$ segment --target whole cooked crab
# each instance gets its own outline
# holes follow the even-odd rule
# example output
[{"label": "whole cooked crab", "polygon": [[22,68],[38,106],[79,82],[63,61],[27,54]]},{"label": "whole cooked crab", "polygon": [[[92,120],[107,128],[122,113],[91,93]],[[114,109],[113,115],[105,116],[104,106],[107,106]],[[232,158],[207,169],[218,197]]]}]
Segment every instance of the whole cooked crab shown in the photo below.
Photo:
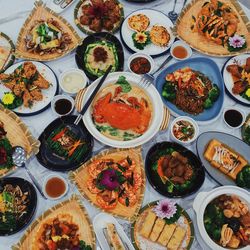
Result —
[{"label": "whole cooked crab", "polygon": [[127,94],[123,94],[117,93],[120,91],[120,87],[117,87],[113,97],[111,92],[110,92],[96,102],[93,108],[93,118],[95,122],[100,123],[108,123],[114,128],[124,130],[128,130],[130,129],[139,134],[142,134],[148,129],[151,118],[151,111],[147,100],[141,97],[140,99],[131,95],[130,98]]}]

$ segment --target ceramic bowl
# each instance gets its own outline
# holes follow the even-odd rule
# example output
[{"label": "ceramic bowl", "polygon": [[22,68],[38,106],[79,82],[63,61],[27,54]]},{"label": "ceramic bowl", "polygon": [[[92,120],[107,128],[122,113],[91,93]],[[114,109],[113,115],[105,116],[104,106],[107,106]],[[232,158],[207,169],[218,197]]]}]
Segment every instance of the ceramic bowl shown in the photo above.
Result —
[{"label": "ceramic bowl", "polygon": [[[241,109],[236,107],[228,107],[224,109],[223,114],[223,120],[226,125],[230,128],[233,129],[237,129],[241,127],[243,127],[241,126],[245,123],[246,117],[246,116],[245,112]],[[229,110],[235,110],[239,112],[240,114],[241,112],[242,117],[242,121],[240,125],[236,127],[233,127],[228,124],[225,119],[225,113]]]},{"label": "ceramic bowl", "polygon": [[[75,103],[74,99],[70,96],[66,95],[56,95],[51,102],[51,107],[54,114],[58,116],[63,116],[68,115],[73,111]],[[63,115],[58,113],[55,109],[55,103],[59,100],[61,99],[66,99],[70,101],[71,103],[71,107],[70,111],[64,114]]]},{"label": "ceramic bowl", "polygon": [[[192,55],[192,50],[189,45],[188,45],[184,42],[179,40],[175,42],[174,42],[171,47],[170,50],[170,52],[173,58],[177,59],[175,60],[181,60],[179,61],[185,60],[191,57]],[[187,56],[184,58],[182,58],[176,57],[173,53],[174,48],[178,46],[180,46],[185,48],[187,52]]]},{"label": "ceramic bowl", "polygon": [[[249,210],[250,208],[249,200],[250,194],[247,190],[246,190],[233,186],[221,186],[223,187],[216,188],[208,192],[201,192],[197,194],[193,203],[193,207],[196,213],[197,224],[199,231],[200,234],[202,238],[209,247],[214,250],[223,250],[228,249],[219,245],[212,240],[208,234],[205,228],[204,223],[204,213],[206,208],[209,203],[217,197],[224,194],[233,195],[234,195],[238,196],[241,200],[246,202],[248,204]],[[241,250],[245,250],[249,249],[249,245],[244,247],[240,248]]]}]

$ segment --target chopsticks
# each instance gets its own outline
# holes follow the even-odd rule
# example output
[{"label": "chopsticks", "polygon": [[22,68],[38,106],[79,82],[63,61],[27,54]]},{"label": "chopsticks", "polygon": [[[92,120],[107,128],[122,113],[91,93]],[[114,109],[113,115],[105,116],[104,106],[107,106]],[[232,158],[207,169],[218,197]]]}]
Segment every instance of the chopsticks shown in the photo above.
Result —
[{"label": "chopsticks", "polygon": [[82,109],[77,117],[74,122],[75,125],[79,125],[78,124],[89,107],[97,93],[101,87],[111,70],[112,69],[112,65],[111,64],[101,79],[92,93],[89,98],[86,102]]}]

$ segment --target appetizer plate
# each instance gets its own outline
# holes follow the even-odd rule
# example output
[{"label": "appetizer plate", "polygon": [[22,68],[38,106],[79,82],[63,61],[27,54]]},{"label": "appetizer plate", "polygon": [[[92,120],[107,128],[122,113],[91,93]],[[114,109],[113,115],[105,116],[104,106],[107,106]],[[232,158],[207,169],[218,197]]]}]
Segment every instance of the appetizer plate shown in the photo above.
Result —
[{"label": "appetizer plate", "polygon": [[15,59],[14,53],[15,51],[15,47],[11,39],[5,34],[1,32],[0,33],[0,50],[1,54],[0,61],[0,73],[4,71],[11,65],[12,65]]},{"label": "appetizer plate", "polygon": [[[80,193],[93,205],[103,211],[130,221],[135,219],[140,208],[143,200],[145,189],[145,180],[142,157],[141,152],[141,148],[138,147],[133,149],[110,149],[102,151],[97,155],[93,157],[88,161],[84,163],[81,167],[74,171],[69,173],[69,178],[77,187]],[[126,184],[126,189],[123,188],[122,180],[125,180]],[[103,200],[105,196],[107,200]]]},{"label": "appetizer plate", "polygon": [[[146,220],[145,219],[147,213],[155,207],[159,201],[154,201],[152,202],[147,204],[147,205],[140,209],[138,216],[136,220],[132,225],[131,230],[131,236],[133,243],[134,246],[136,250],[156,249],[159,250],[164,249],[168,249],[166,247],[151,241],[150,240],[145,238],[140,235],[140,231],[143,227]],[[172,226],[171,225],[175,224],[186,230],[186,235],[185,235],[182,243],[182,247],[177,249],[185,249],[189,250],[191,248],[194,238],[194,230],[193,223],[186,211],[177,204],[174,205],[181,211],[181,215],[180,218],[174,223],[168,225]],[[170,234],[170,231],[168,231],[168,234]],[[169,240],[170,241],[171,237]]]},{"label": "appetizer plate", "polygon": [[[0,123],[3,123],[3,127],[6,132],[7,132],[6,136],[13,148],[15,146],[20,146],[24,148],[27,153],[27,158],[29,159],[32,155],[37,154],[39,150],[40,142],[36,139],[33,137],[31,133],[27,127],[17,115],[11,111],[5,108],[0,104]],[[6,176],[4,175],[10,174],[18,168],[15,166],[10,167],[12,168],[1,168],[0,171],[0,178]]]},{"label": "appetizer plate", "polygon": [[167,69],[165,69],[157,76],[156,81],[156,87],[160,94],[161,94],[166,80],[165,79],[166,75],[173,72],[178,69],[181,69],[187,67],[191,68],[191,69],[199,71],[209,78],[211,80],[212,84],[216,84],[220,90],[220,94],[218,99],[211,108],[204,111],[198,115],[193,115],[185,112],[178,108],[172,103],[166,100],[162,97],[163,102],[170,110],[173,116],[177,117],[180,116],[188,116],[196,120],[200,124],[210,123],[217,119],[221,112],[224,100],[224,89],[223,80],[220,71],[218,67],[214,61],[210,59],[202,57],[196,57],[198,58],[193,58],[170,65]]},{"label": "appetizer plate", "polygon": [[[213,241],[208,234],[205,228],[204,223],[204,216],[205,210],[208,205],[208,204],[212,204],[210,202],[216,198],[221,195],[232,195],[240,198],[240,200],[246,203],[248,207],[248,209],[250,209],[249,198],[250,193],[247,191],[238,187],[232,186],[225,186],[217,188],[216,188],[208,192],[201,192],[196,196],[194,201],[193,203],[193,207],[196,213],[196,219],[198,228],[200,235],[204,241],[207,245],[204,249],[208,249],[207,246],[211,249],[221,250],[228,249],[233,249],[228,247],[226,248],[220,246]],[[238,248],[233,248],[236,249],[240,249],[245,250],[249,249],[249,245],[244,247]]]},{"label": "appetizer plate", "polygon": [[[104,11],[102,5],[98,3],[105,2],[106,0],[97,1],[97,2],[93,0],[80,0],[76,6],[74,12],[74,19],[75,23],[79,29],[83,32],[88,34],[92,34],[96,32],[95,30],[91,29],[90,29],[89,25],[83,25],[80,21],[81,16],[85,16],[87,19],[87,14],[82,12],[82,6],[87,5],[92,5],[91,15],[95,15],[97,17],[99,16],[99,13],[103,13]],[[117,0],[115,0],[116,6],[116,8],[113,8],[113,6],[108,6],[108,12],[107,10],[108,16],[110,13],[112,18],[112,13],[113,15],[113,19],[116,14],[118,14],[114,11],[118,11],[119,8],[119,20],[118,20],[114,23],[113,24],[113,29],[109,30],[108,30],[103,27],[100,31],[104,31],[112,33],[116,32],[119,29],[122,22],[124,18],[124,14],[123,5]],[[101,23],[105,21],[105,15],[104,17],[100,17],[96,19],[101,21]]]},{"label": "appetizer plate", "polygon": [[68,160],[56,155],[56,154],[51,151],[47,142],[48,137],[50,136],[52,132],[63,124],[67,127],[67,125],[72,125],[77,117],[70,114],[70,116],[63,116],[58,118],[48,125],[39,137],[39,141],[41,142],[40,150],[37,155],[37,159],[41,165],[45,166],[44,167],[54,171],[66,171],[73,170],[79,167],[83,163],[91,156],[93,145],[93,139],[91,135],[87,130],[81,120],[78,126],[79,130],[79,134],[76,136],[80,139],[86,142],[87,146],[86,152],[83,155],[80,162],[75,160]]},{"label": "appetizer plate", "polygon": [[[174,41],[175,38],[172,32],[173,24],[171,20],[162,12],[156,10],[150,9],[141,9],[133,12],[126,17],[123,22],[121,28],[120,33],[122,42],[126,47],[129,50],[133,52],[142,52],[152,56],[158,56],[162,55],[168,51]],[[167,45],[163,47],[152,44],[146,45],[146,47],[142,50],[137,49],[134,45],[132,37],[132,34],[135,32],[129,28],[128,24],[128,20],[132,15],[143,14],[147,16],[150,20],[150,24],[147,30],[154,25],[157,25],[164,26],[167,30],[170,35],[170,39]]]},{"label": "appetizer plate", "polygon": [[[196,192],[202,185],[204,181],[205,177],[205,172],[201,162],[198,158],[194,153],[178,143],[165,141],[163,142],[157,143],[150,148],[147,154],[145,164],[145,169],[147,178],[154,189],[159,193],[167,197],[184,197],[192,194]],[[191,184],[190,187],[184,189],[180,187],[179,190],[175,187],[170,192],[167,185],[163,183],[158,173],[158,171],[153,169],[154,163],[162,156],[169,155],[165,152],[170,149],[179,153],[184,157],[188,159],[188,163],[192,166],[193,172],[193,176],[190,180]]]},{"label": "appetizer plate", "polygon": [[118,235],[124,244],[126,244],[127,248],[131,250],[134,250],[134,248],[131,242],[128,237],[124,231],[122,227],[115,218],[111,215],[104,213],[100,213],[94,217],[93,224],[94,230],[96,234],[99,243],[103,250],[104,249],[109,249],[110,247],[109,243],[108,245],[108,240],[105,235],[103,231],[106,227],[107,229],[107,224],[114,224],[115,226],[116,231]]},{"label": "appetizer plate", "polygon": [[229,134],[224,133],[222,132],[218,132],[212,131],[210,132],[206,132],[201,134],[198,138],[196,143],[196,147],[198,155],[208,174],[216,181],[221,185],[231,185],[236,186],[236,183],[230,178],[225,174],[216,168],[212,166],[211,165],[205,158],[204,156],[204,152],[208,143],[213,139],[215,139],[219,141],[233,149],[234,151],[239,153],[242,156],[250,163],[249,147],[248,145],[238,138]]},{"label": "appetizer plate", "polygon": [[250,30],[250,25],[249,20],[246,14],[245,14],[237,0],[233,0],[229,1],[225,0],[220,0],[223,4],[227,4],[236,15],[238,19],[236,34],[242,35],[246,38],[247,48],[237,51],[230,52],[227,47],[222,45],[223,44],[218,44],[211,40],[207,39],[203,33],[205,34],[206,31],[200,32],[197,29],[196,25],[196,21],[203,5],[206,3],[211,3],[211,1],[203,0],[193,0],[183,9],[177,20],[173,31],[176,36],[183,40],[193,48],[201,53],[213,56],[221,57],[237,55],[248,52],[250,51],[250,38],[249,34]]},{"label": "appetizer plate", "polygon": [[[42,90],[43,98],[41,101],[35,101],[31,108],[27,107],[21,106],[12,111],[21,116],[30,116],[38,114],[47,109],[50,105],[51,100],[52,100],[57,93],[58,91],[58,83],[57,78],[54,72],[46,65],[40,62],[33,61],[29,61],[31,62],[35,65],[40,74],[51,84],[49,88],[48,89],[44,89]],[[9,74],[13,73],[15,69],[19,66],[23,64],[23,62],[20,62],[15,64],[8,68],[4,73]],[[2,84],[0,84],[0,98],[1,100],[5,92],[11,92],[10,89],[9,89]]]},{"label": "appetizer plate", "polygon": [[[143,144],[151,139],[159,130],[161,126],[161,122],[163,121],[164,110],[162,102],[160,96],[155,87],[151,84],[148,88],[144,90],[147,95],[151,101],[153,113],[152,119],[148,129],[144,134],[134,139],[127,141],[121,141],[112,139],[104,135],[98,131],[93,122],[92,117],[92,107],[89,107],[83,118],[84,123],[86,127],[93,136],[94,138],[98,140],[104,144],[114,147],[121,148],[126,148],[135,147]],[[141,78],[141,76],[126,72],[115,72],[109,74],[101,88],[102,89],[108,85],[117,81],[120,76],[124,76],[128,82],[137,85]],[[98,79],[92,83],[87,89],[85,93],[83,98],[82,107],[86,101],[87,98],[94,89],[100,80]]]},{"label": "appetizer plate", "polygon": [[14,229],[14,227],[10,229],[4,229],[4,226],[1,222],[0,235],[1,236],[6,236],[14,234],[18,232],[28,225],[32,218],[36,210],[37,202],[37,196],[36,191],[32,184],[26,180],[21,178],[15,177],[6,177],[8,178],[4,178],[0,179],[0,194],[3,189],[4,189],[6,185],[12,185],[14,189],[18,186],[21,190],[22,194],[27,193],[27,199],[26,197],[27,205],[26,203],[27,208],[25,209],[26,213],[18,219],[14,218],[14,219],[16,223],[16,227]]},{"label": "appetizer plate", "polygon": [[[52,226],[55,219],[59,220],[59,223],[67,223],[69,227],[73,227],[69,225],[72,224],[79,229],[76,230],[76,236],[79,240],[84,242],[91,249],[95,249],[95,237],[92,224],[91,223],[87,213],[78,196],[74,195],[69,199],[64,201],[52,207],[46,211],[32,223],[30,227],[26,231],[21,239],[16,245],[12,246],[12,250],[24,250],[28,249],[33,250],[37,250],[38,241],[40,243],[45,229],[44,225],[48,224]],[[51,233],[47,236],[51,237]],[[78,244],[78,248],[81,249]]]},{"label": "appetizer plate", "polygon": [[118,60],[118,65],[116,71],[123,71],[124,61],[124,55],[123,48],[118,38],[111,34],[106,32],[99,32],[101,33],[97,33],[90,35],[84,39],[82,45],[78,46],[76,50],[75,58],[78,68],[82,69],[86,74],[90,80],[94,80],[98,78],[97,76],[92,74],[87,70],[86,65],[84,61],[86,50],[88,46],[88,45],[96,43],[103,41],[111,43],[115,46],[117,54]]},{"label": "appetizer plate", "polygon": [[[82,40],[74,29],[69,22],[49,8],[41,1],[35,1],[35,6],[26,20],[20,31],[17,39],[16,50],[16,57],[26,59],[37,61],[49,61],[57,59],[62,57],[69,53],[74,49],[80,44],[81,44]],[[44,44],[45,37],[50,41]],[[51,35],[51,31],[49,33],[48,30],[53,30],[53,35]],[[36,43],[31,42],[35,39]]]},{"label": "appetizer plate", "polygon": [[235,64],[241,65],[245,65],[246,63],[247,58],[249,58],[250,56],[250,54],[242,54],[244,55],[239,55],[231,58],[225,63],[222,69],[222,71],[224,82],[226,89],[226,93],[235,101],[243,105],[250,107],[250,101],[244,98],[240,95],[239,94],[237,95],[232,92],[232,89],[234,85],[234,81],[232,75],[227,70],[227,66],[232,65],[237,65]]}]

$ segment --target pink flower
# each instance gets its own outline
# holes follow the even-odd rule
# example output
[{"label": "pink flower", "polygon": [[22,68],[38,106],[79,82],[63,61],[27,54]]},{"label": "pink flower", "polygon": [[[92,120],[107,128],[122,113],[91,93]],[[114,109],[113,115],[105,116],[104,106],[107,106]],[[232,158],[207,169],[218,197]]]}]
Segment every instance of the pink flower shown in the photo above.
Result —
[{"label": "pink flower", "polygon": [[236,34],[234,36],[229,38],[229,45],[234,48],[240,48],[244,46],[242,45],[244,45],[246,41],[243,37]]},{"label": "pink flower", "polygon": [[173,217],[177,210],[176,204],[177,203],[169,199],[163,199],[165,200],[158,201],[157,204],[153,210],[157,216],[158,217],[162,219],[166,218],[169,219],[172,217]]},{"label": "pink flower", "polygon": [[100,184],[106,188],[107,189],[112,191],[120,186],[119,180],[118,180],[119,178],[116,170],[112,169],[107,169],[102,172],[102,176],[100,182]]}]

